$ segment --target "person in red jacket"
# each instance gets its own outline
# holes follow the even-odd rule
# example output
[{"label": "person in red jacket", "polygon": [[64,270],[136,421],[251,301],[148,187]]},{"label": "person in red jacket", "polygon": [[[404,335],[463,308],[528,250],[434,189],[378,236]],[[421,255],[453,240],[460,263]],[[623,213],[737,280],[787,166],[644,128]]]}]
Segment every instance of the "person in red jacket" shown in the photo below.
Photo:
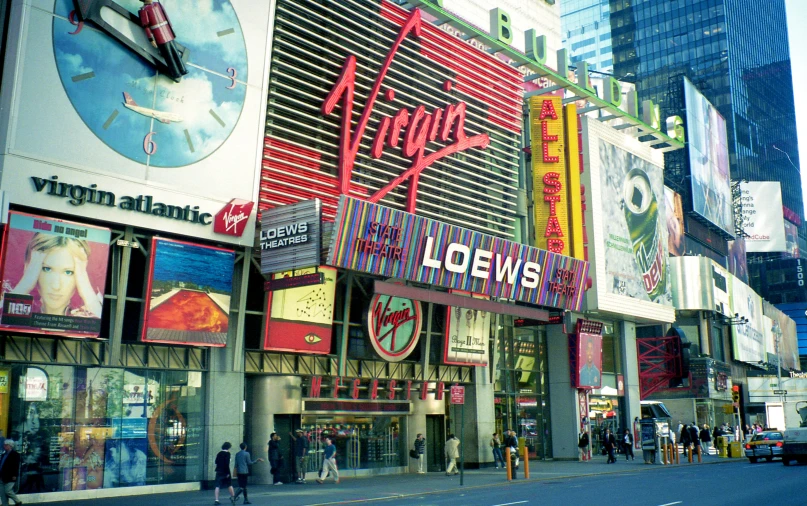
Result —
[{"label": "person in red jacket", "polygon": [[158,48],[164,59],[172,79],[177,80],[188,73],[174,42],[175,36],[171,23],[166,12],[159,2],[151,0],[140,0],[145,4],[139,11],[139,18],[147,36],[153,47]]}]

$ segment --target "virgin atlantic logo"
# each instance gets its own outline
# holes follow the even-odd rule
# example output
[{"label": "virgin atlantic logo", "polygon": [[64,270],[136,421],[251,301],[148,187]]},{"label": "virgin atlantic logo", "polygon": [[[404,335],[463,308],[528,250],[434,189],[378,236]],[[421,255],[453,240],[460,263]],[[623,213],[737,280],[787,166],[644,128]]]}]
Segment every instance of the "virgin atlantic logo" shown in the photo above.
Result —
[{"label": "virgin atlantic logo", "polygon": [[214,232],[231,236],[240,237],[243,233],[255,202],[238,199],[233,199],[228,203],[214,216]]},{"label": "virgin atlantic logo", "polygon": [[422,322],[422,315],[420,303],[409,299],[377,294],[372,298],[367,317],[368,328],[371,342],[375,350],[380,356],[388,361],[396,362],[404,359],[413,351],[419,339]]},{"label": "virgin atlantic logo", "polygon": [[[409,180],[406,211],[414,214],[419,175],[428,167],[439,159],[473,148],[486,149],[490,142],[488,134],[480,134],[468,137],[465,131],[466,103],[460,102],[435,109],[428,114],[424,105],[419,105],[412,112],[402,107],[392,116],[382,117],[371,146],[370,157],[379,159],[387,148],[397,148],[402,134],[401,151],[404,156],[412,161],[410,167],[368,198],[370,202],[376,203],[396,187]],[[330,115],[341,99],[341,129],[339,143],[339,189],[341,194],[350,194],[350,180],[359,146],[381,90],[383,81],[397,51],[404,39],[410,32],[417,37],[421,36],[421,15],[419,9],[414,9],[399,33],[384,61],[365,104],[360,118],[354,129],[352,123],[357,60],[352,54],[346,58],[339,77],[322,105],[322,113],[326,116]],[[426,144],[437,140],[450,143],[439,149],[426,153]],[[395,90],[388,87],[383,96],[384,100],[393,104],[396,95]],[[442,86],[447,93],[452,87],[451,81],[445,81]]]}]

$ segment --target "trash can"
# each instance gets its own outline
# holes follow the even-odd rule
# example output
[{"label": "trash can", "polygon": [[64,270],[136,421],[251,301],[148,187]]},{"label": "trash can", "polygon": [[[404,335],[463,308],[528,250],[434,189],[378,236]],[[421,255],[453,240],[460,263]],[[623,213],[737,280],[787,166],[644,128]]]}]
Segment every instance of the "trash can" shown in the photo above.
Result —
[{"label": "trash can", "polygon": [[742,448],[742,444],[736,441],[729,443],[729,458],[743,458],[744,456]]},{"label": "trash can", "polygon": [[717,457],[728,458],[728,440],[723,436],[718,436],[716,441]]}]

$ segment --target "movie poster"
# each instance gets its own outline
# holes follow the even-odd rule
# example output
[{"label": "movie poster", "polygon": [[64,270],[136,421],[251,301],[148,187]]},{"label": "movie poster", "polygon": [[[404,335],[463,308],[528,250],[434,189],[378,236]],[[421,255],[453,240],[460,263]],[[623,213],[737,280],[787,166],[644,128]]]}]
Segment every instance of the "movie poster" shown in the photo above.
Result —
[{"label": "movie poster", "polygon": [[5,232],[2,257],[3,296],[0,329],[80,337],[99,337],[100,331],[111,233],[109,229],[11,211]]},{"label": "movie poster", "polygon": [[[269,307],[265,337],[264,349],[315,354],[328,354],[331,350],[333,314],[337,271],[329,266],[296,270],[292,273],[297,276],[322,272],[325,280],[323,284],[292,288],[270,292],[267,303]],[[290,276],[291,272],[273,274],[274,279]]]},{"label": "movie poster", "polygon": [[152,243],[150,273],[147,291],[148,302],[145,313],[142,337],[142,342],[153,342],[221,347],[225,346],[227,338],[235,256],[235,252],[231,250],[154,237]]},{"label": "movie poster", "polygon": [[[459,365],[486,366],[489,360],[489,342],[491,313],[477,310],[459,307],[446,307],[446,327],[444,339],[444,363],[448,364]],[[470,292],[452,291],[453,294],[471,296]],[[488,300],[487,296],[473,294],[473,297]]]},{"label": "movie poster", "polygon": [[585,333],[581,332],[578,335],[578,379],[577,384],[578,388],[600,388],[602,384],[602,336],[598,334]]}]

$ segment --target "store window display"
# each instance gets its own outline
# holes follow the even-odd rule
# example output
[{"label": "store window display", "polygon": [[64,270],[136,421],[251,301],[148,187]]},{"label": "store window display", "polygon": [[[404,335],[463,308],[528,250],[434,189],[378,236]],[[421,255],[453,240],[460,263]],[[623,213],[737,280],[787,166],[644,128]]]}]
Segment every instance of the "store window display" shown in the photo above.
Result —
[{"label": "store window display", "polygon": [[22,493],[86,490],[202,480],[203,439],[202,422],[204,397],[200,372],[135,370],[129,369],[39,365],[8,367],[8,395],[2,402],[9,415],[1,429],[3,436],[16,440],[22,459],[19,488]]}]

